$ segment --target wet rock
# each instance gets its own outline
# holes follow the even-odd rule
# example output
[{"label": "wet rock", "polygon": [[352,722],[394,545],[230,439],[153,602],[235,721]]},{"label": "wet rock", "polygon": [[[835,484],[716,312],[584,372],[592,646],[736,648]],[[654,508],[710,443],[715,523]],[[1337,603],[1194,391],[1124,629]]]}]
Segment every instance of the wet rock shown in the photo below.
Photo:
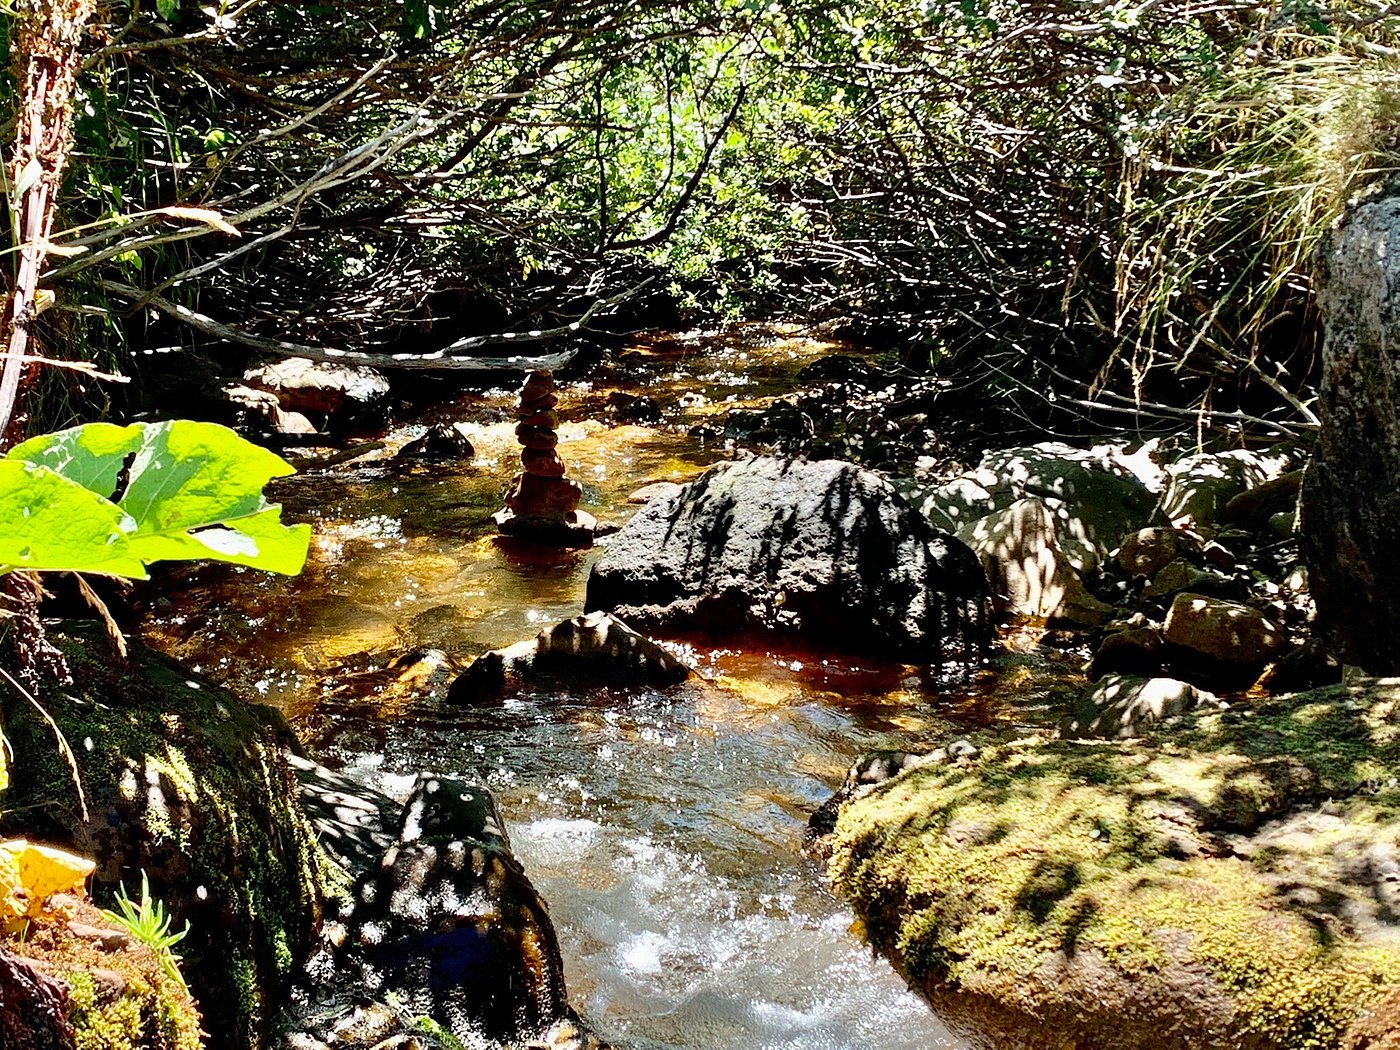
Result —
[{"label": "wet rock", "polygon": [[331,950],[338,983],[352,981],[374,1000],[394,996],[410,1016],[427,1015],[461,1039],[475,1031],[497,1040],[529,1040],[569,1016],[561,958],[547,910],[509,849],[508,839],[489,792],[476,784],[422,775],[404,809],[396,843],[384,853],[377,867],[360,880],[338,919],[340,946]]},{"label": "wet rock", "polygon": [[801,368],[794,379],[799,384],[807,384],[832,382],[849,384],[866,388],[881,387],[890,381],[890,375],[861,358],[850,355],[836,354],[821,358]]},{"label": "wet rock", "polygon": [[74,1034],[68,1018],[69,1004],[68,988],[65,984],[44,973],[32,963],[17,957],[0,947],[0,1047],[24,1048],[28,1050],[75,1050]]},{"label": "wet rock", "polygon": [[286,759],[296,773],[302,809],[321,846],[340,867],[354,879],[369,870],[394,840],[392,829],[397,825],[402,806],[384,794],[359,781],[305,758],[289,755]]},{"label": "wet rock", "polygon": [[288,958],[301,958],[310,945],[325,888],[316,841],[298,805],[294,775],[256,714],[231,694],[132,641],[129,661],[112,656],[101,634],[76,631],[60,638],[76,677],[73,688],[45,692],[45,706],[70,741],[81,770],[90,818],[81,820],[69,769],[54,747],[47,722],[16,708],[4,727],[16,757],[3,822],[40,839],[97,859],[94,892],[111,892],[147,872],[154,895],[164,902],[178,928],[188,919],[191,933],[180,943],[184,974],[200,1003],[213,1048],[248,1048],[264,1045],[289,985]]},{"label": "wet rock", "polygon": [[1176,529],[1161,527],[1150,527],[1132,532],[1125,536],[1120,545],[1117,557],[1118,564],[1133,577],[1152,577],[1187,551],[1198,548],[1200,543],[1189,534]]},{"label": "wet rock", "polygon": [[937,662],[956,653],[970,653],[985,644],[991,626],[989,593],[981,564],[965,544],[935,529],[881,477],[846,462],[758,458],[716,466],[673,496],[653,499],[613,538],[589,577],[585,609],[612,611],[639,630],[702,633],[716,638],[777,637],[840,651],[861,651]]},{"label": "wet rock", "polygon": [[1272,621],[1249,605],[1191,593],[1181,593],[1175,598],[1165,620],[1163,638],[1166,643],[1224,664],[1243,665],[1261,665],[1281,653],[1287,644],[1284,635]]},{"label": "wet rock", "polygon": [[762,409],[731,409],[726,418],[723,432],[726,437],[755,444],[779,446],[794,449],[803,441],[813,436],[815,432],[812,419],[801,408],[789,401],[780,400]]},{"label": "wet rock", "polygon": [[609,614],[594,611],[543,629],[536,638],[481,655],[448,687],[447,700],[456,704],[482,704],[496,701],[524,687],[551,684],[588,685],[673,685],[695,676],[693,671],[671,653]]},{"label": "wet rock", "polygon": [[1003,511],[994,513],[959,531],[958,535],[980,558],[994,592],[1009,612],[1084,626],[1103,624],[1112,614],[1112,608],[1089,593],[1058,542],[1057,515],[1036,498],[1018,500]]},{"label": "wet rock", "polygon": [[235,425],[248,429],[290,435],[308,435],[317,433],[317,428],[303,413],[284,409],[275,393],[241,384],[231,384],[223,388],[222,395],[235,409]]},{"label": "wet rock", "polygon": [[242,379],[248,386],[272,392],[284,411],[300,413],[316,423],[338,427],[384,422],[388,408],[389,382],[382,374],[370,368],[317,362],[302,358],[288,358],[247,371]]},{"label": "wet rock", "polygon": [[475,454],[475,450],[462,425],[457,423],[449,424],[439,423],[430,427],[426,433],[405,445],[397,454],[398,459],[440,461],[447,460],[470,460]]},{"label": "wet rock", "polygon": [[1061,736],[1124,739],[1140,736],[1152,726],[1164,720],[1184,714],[1204,704],[1219,704],[1215,696],[1186,683],[1165,677],[1141,678],[1110,673],[1081,695],[1061,728]]},{"label": "wet rock", "polygon": [[606,409],[609,416],[620,423],[654,425],[662,422],[663,414],[659,404],[653,397],[614,390],[607,398]]}]

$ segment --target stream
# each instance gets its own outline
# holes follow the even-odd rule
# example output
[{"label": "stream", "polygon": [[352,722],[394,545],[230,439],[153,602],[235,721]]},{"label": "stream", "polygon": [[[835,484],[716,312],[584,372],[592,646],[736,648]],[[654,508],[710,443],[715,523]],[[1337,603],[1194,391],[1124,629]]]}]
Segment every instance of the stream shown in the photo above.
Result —
[{"label": "stream", "polygon": [[[604,689],[578,695],[528,694],[487,709],[448,709],[417,657],[436,649],[463,666],[481,651],[531,637],[545,625],[578,613],[593,552],[529,552],[499,545],[489,521],[515,468],[511,388],[454,396],[425,418],[391,430],[378,454],[322,470],[313,466],[273,488],[289,519],[315,523],[312,553],[305,573],[293,580],[220,565],[168,571],[143,627],[147,640],[245,696],[282,707],[317,758],[401,798],[420,769],[481,779],[496,792],[516,853],[548,904],[561,941],[571,1000],[604,1037],[638,1048],[951,1048],[969,1045],[950,1033],[882,958],[871,954],[850,911],[824,888],[819,866],[800,852],[805,822],[863,751],[879,747],[925,748],[932,737],[1025,715],[1058,674],[1014,653],[966,683],[943,684],[914,669],[795,654],[687,649],[709,681],[660,692]],[[585,491],[583,507],[608,525],[627,519],[629,493],[650,481],[684,481],[733,451],[691,432],[737,406],[761,406],[790,390],[801,366],[845,347],[772,326],[642,339],[584,381],[561,383],[560,454]],[[407,467],[389,457],[433,420],[464,421],[476,451],[472,463]],[[605,398],[615,390],[648,394],[661,405],[661,424],[609,425]],[[1015,713],[999,697],[1016,690]]]}]

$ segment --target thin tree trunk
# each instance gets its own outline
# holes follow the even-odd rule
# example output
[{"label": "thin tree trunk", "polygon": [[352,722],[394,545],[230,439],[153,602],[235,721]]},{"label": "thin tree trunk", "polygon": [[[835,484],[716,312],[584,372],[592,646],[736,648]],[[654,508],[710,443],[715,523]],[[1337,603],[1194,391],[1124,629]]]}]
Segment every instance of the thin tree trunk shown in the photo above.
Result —
[{"label": "thin tree trunk", "polygon": [[4,320],[3,341],[6,351],[0,375],[0,448],[4,445],[14,423],[22,376],[31,350],[39,280],[47,257],[47,243],[53,227],[56,198],[72,139],[74,85],[80,66],[80,49],[86,27],[95,9],[94,0],[33,0],[14,5],[17,25],[15,74],[19,92],[16,148],[8,170],[12,229],[20,245],[19,264]]}]

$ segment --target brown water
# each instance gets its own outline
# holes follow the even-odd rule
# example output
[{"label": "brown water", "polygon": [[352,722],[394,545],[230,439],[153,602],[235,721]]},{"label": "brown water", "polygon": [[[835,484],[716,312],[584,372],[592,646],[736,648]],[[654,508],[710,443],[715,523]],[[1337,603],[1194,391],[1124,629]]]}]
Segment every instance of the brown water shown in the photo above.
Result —
[{"label": "brown water", "polygon": [[[291,519],[316,523],[308,570],[291,580],[216,565],[170,575],[146,628],[149,640],[242,692],[284,707],[318,756],[391,793],[403,794],[419,769],[483,778],[496,792],[525,868],[548,902],[561,938],[572,1000],[605,1035],[638,1047],[934,1048],[964,1046],[860,939],[848,910],[824,889],[819,870],[799,852],[804,822],[862,752],[875,747],[918,747],[946,733],[1011,716],[1001,697],[1014,688],[1019,718],[1055,680],[1042,666],[1011,660],[953,689],[909,668],[759,653],[689,651],[710,682],[666,691],[601,691],[581,696],[524,695],[494,709],[461,711],[441,706],[434,679],[382,669],[393,658],[431,647],[461,662],[579,612],[592,553],[521,554],[494,542],[488,521],[515,469],[508,390],[460,398],[438,415],[469,423],[477,458],[468,466],[404,471],[387,461],[390,451],[423,431],[422,423],[390,433],[385,453],[289,479],[276,490]],[[736,405],[759,405],[789,390],[801,365],[842,348],[783,329],[743,329],[642,343],[613,371],[561,389],[561,454],[585,489],[585,507],[607,523],[626,520],[628,493],[646,482],[687,479],[733,450],[688,436],[689,428]],[[661,402],[666,422],[654,428],[596,423],[608,390],[646,392]]]}]

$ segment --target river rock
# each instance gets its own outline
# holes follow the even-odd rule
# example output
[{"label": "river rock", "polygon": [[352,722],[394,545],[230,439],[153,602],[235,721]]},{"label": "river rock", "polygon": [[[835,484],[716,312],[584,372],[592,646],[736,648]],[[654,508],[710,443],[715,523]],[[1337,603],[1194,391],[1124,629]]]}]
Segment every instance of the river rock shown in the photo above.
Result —
[{"label": "river rock", "polygon": [[1124,739],[1141,736],[1148,728],[1163,720],[1183,714],[1204,704],[1219,703],[1214,695],[1183,682],[1164,677],[1142,678],[1109,673],[1080,696],[1061,728],[1061,736]]},{"label": "river rock", "polygon": [[382,374],[370,368],[317,362],[302,358],[288,358],[249,370],[242,379],[246,385],[275,393],[283,410],[302,414],[315,422],[329,423],[333,426],[362,425],[383,421],[388,407],[389,382]]},{"label": "river rock", "polygon": [[557,683],[600,685],[622,684],[664,686],[676,684],[694,676],[694,671],[666,650],[608,613],[594,612],[569,619],[542,630],[536,638],[481,655],[448,687],[447,700],[457,704],[478,704],[496,701],[527,685]]},{"label": "river rock", "polygon": [[222,396],[235,408],[235,425],[250,429],[288,435],[308,435],[317,433],[317,427],[301,412],[285,410],[274,392],[241,384],[228,384],[222,390]]},{"label": "river rock", "polygon": [[1240,586],[1233,580],[1211,569],[1200,569],[1184,558],[1179,558],[1160,569],[1142,591],[1142,598],[1149,600],[1169,598],[1178,593],[1186,591],[1218,597],[1232,598],[1243,597]]},{"label": "river rock", "polygon": [[1095,572],[1127,532],[1149,525],[1157,502],[1156,493],[1144,478],[1155,479],[1155,470],[1148,455],[1131,454],[1113,445],[1082,450],[1056,441],[987,452],[975,470],[916,497],[916,502],[937,526],[961,530],[970,522],[1006,508],[1021,499],[1036,498],[1055,514],[1058,543],[1072,566],[1080,573]]},{"label": "river rock", "polygon": [[1162,662],[1162,639],[1160,627],[1149,624],[1140,626],[1126,626],[1106,634],[1096,649],[1090,665],[1090,676],[1096,678],[1112,672],[1152,677],[1160,669]]},{"label": "river rock", "polygon": [[69,768],[54,746],[51,727],[24,705],[11,709],[4,728],[15,758],[0,827],[97,859],[94,894],[112,893],[121,883],[134,892],[143,871],[179,929],[188,920],[191,932],[179,945],[183,973],[198,1000],[213,1050],[245,1050],[265,1046],[292,979],[289,960],[304,958],[327,890],[317,842],[298,804],[296,780],[274,740],[251,709],[223,689],[132,640],[126,662],[111,654],[102,632],[76,628],[58,637],[74,673],[73,687],[45,691],[44,706],[71,743],[85,785],[89,819],[81,819]]},{"label": "river rock", "polygon": [[1228,504],[1246,492],[1280,475],[1293,462],[1288,454],[1281,452],[1259,452],[1247,450],[1232,450],[1221,453],[1201,453],[1183,458],[1167,467],[1168,480],[1162,498],[1162,511],[1174,525],[1189,527],[1212,526],[1221,521]]},{"label": "river rock", "polygon": [[461,423],[439,423],[430,427],[426,433],[406,444],[396,455],[401,459],[442,461],[471,459],[476,453],[474,447]]},{"label": "river rock", "polygon": [[1104,623],[1112,615],[1112,608],[1089,593],[1058,542],[1057,515],[1038,499],[1025,498],[962,529],[957,535],[979,556],[995,594],[1009,612],[1089,627]]},{"label": "river rock", "polygon": [[1282,513],[1293,514],[1296,510],[1304,472],[1300,470],[1290,472],[1257,485],[1233,497],[1225,506],[1221,519],[1226,523],[1255,532],[1262,531],[1274,515]]},{"label": "river rock", "polygon": [[621,423],[646,424],[656,424],[662,421],[663,415],[660,405],[655,399],[647,395],[635,394],[622,391],[614,391],[609,394],[606,404],[607,412],[612,418]]},{"label": "river rock", "polygon": [[476,1031],[497,1040],[530,1040],[570,1016],[557,941],[546,908],[513,855],[490,792],[479,785],[422,774],[404,810],[395,844],[384,853],[377,867],[362,878],[326,935],[338,983],[350,981],[373,999],[395,998],[410,1016],[428,1016],[461,1039]]},{"label": "river rock", "polygon": [[1151,527],[1131,532],[1122,539],[1117,556],[1118,563],[1127,572],[1134,577],[1152,577],[1188,550],[1199,548],[1200,543],[1189,534],[1173,528]]},{"label": "river rock", "polygon": [[46,974],[35,965],[0,948],[0,1046],[26,1050],[75,1050],[74,1034],[69,1018],[69,989],[64,983]]},{"label": "river rock", "polygon": [[819,647],[936,662],[955,654],[970,655],[988,641],[991,624],[989,592],[979,560],[963,543],[934,528],[880,476],[846,462],[757,458],[718,465],[672,496],[658,496],[641,509],[613,539],[589,576],[585,609],[612,611],[638,629],[702,633],[716,638],[775,637]]},{"label": "river rock", "polygon": [[1400,674],[1400,458],[1400,183],[1392,183],[1385,195],[1357,206],[1318,251],[1317,300],[1325,330],[1319,410],[1322,427],[1301,488],[1299,534],[1320,630],[1343,661],[1375,673]]},{"label": "river rock", "polygon": [[962,765],[909,767],[842,805],[831,840],[828,872],[838,894],[850,901],[876,946],[895,955],[903,972],[949,1022],[977,1034],[977,1046],[1010,1050],[1296,1050],[1304,1046],[1374,1048],[1360,1037],[1385,1010],[1394,1018],[1400,943],[1384,858],[1400,841],[1400,782],[1386,774],[1362,786],[1365,772],[1400,769],[1400,735],[1385,731],[1400,703],[1400,683],[1391,679],[1248,703],[1248,716],[1204,706],[1189,712],[1180,728],[1149,727],[1144,742],[1050,740],[1036,735],[987,740],[977,757]]},{"label": "river rock", "polygon": [[1162,636],[1166,643],[1224,664],[1243,665],[1261,665],[1282,652],[1287,644],[1284,634],[1273,622],[1251,606],[1198,594],[1184,593],[1177,595],[1168,611]]}]

